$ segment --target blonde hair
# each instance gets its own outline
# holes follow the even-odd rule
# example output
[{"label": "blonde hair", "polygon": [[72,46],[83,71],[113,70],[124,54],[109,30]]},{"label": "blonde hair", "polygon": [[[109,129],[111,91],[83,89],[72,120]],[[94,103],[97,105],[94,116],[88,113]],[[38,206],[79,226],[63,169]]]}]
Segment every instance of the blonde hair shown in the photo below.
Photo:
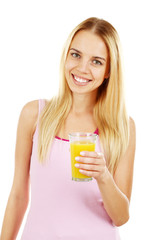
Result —
[{"label": "blonde hair", "polygon": [[109,78],[104,80],[103,84],[99,88],[96,103],[94,107],[94,118],[96,122],[99,133],[100,142],[102,143],[108,166],[110,172],[114,174],[116,167],[121,156],[125,151],[128,145],[129,137],[129,121],[125,106],[122,67],[120,44],[119,38],[117,33],[113,26],[108,22],[102,19],[94,18],[89,18],[81,23],[72,31],[67,40],[63,50],[60,66],[60,86],[58,95],[51,99],[42,112],[39,121],[38,157],[41,163],[47,156],[48,150],[53,140],[67,117],[72,105],[72,94],[65,78],[64,66],[71,43],[74,37],[79,31],[84,30],[92,31],[96,35],[100,36],[105,43],[109,52],[110,63]]}]

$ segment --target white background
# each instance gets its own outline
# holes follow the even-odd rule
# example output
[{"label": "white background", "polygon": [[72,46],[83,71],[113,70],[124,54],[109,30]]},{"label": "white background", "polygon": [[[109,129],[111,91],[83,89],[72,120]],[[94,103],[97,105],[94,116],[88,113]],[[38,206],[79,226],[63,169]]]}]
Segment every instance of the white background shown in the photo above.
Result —
[{"label": "white background", "polygon": [[[135,121],[137,134],[137,143],[135,163],[133,188],[130,209],[130,218],[129,222],[120,228],[121,240],[152,239],[151,225],[152,205],[152,197],[151,190],[152,180],[151,167],[152,169],[151,145],[152,125],[151,127],[152,117],[150,103],[152,103],[151,85],[152,41],[151,27],[152,19],[150,0],[141,1],[133,0],[129,1],[117,0],[95,0],[91,1],[79,0],[75,1],[69,0],[60,1],[34,0],[1,0],[0,3],[0,226],[1,228],[5,208],[12,183],[14,170],[14,157],[17,123],[20,112],[25,103],[29,101],[41,98],[45,98],[50,99],[58,87],[59,67],[60,56],[63,44],[71,30],[80,22],[86,18],[94,16],[107,20],[114,25],[118,32],[122,43],[125,69],[125,74],[126,96],[128,111]],[[20,239],[21,233],[24,223],[17,239]]]}]

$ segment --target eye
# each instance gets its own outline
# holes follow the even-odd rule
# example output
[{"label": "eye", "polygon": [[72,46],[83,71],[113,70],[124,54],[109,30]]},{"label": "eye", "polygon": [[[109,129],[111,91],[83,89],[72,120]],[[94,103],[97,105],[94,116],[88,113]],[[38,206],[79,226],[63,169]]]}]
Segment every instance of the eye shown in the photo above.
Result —
[{"label": "eye", "polygon": [[98,60],[94,59],[92,62],[94,63],[92,64],[98,65],[102,65],[102,62]]},{"label": "eye", "polygon": [[74,58],[80,58],[80,55],[77,53],[71,53],[71,56]]}]

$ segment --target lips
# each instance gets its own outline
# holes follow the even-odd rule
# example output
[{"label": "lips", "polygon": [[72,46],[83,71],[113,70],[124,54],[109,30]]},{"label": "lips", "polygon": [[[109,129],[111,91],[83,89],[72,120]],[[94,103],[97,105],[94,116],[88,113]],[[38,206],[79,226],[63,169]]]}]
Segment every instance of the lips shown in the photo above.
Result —
[{"label": "lips", "polygon": [[86,78],[85,78],[72,74],[73,79],[75,84],[77,85],[84,86],[88,84],[91,80]]}]

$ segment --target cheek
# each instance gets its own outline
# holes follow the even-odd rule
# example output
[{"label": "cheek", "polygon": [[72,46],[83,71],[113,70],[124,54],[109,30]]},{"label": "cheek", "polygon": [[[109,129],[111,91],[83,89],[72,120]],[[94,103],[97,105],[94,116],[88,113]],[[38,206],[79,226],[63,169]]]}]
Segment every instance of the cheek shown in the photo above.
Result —
[{"label": "cheek", "polygon": [[66,71],[70,71],[77,66],[77,64],[75,60],[70,60],[72,59],[68,56],[66,61],[65,64],[65,69]]},{"label": "cheek", "polygon": [[71,63],[72,62],[67,60],[65,64],[65,77],[69,85],[70,81],[71,72],[73,68],[73,64]]},{"label": "cheek", "polygon": [[104,80],[105,76],[105,70],[99,70],[95,72],[94,75],[95,79],[99,81],[100,82],[102,82]]},{"label": "cheek", "polygon": [[66,60],[64,71],[65,71],[65,74],[66,80],[69,75],[69,65],[67,61]]}]

